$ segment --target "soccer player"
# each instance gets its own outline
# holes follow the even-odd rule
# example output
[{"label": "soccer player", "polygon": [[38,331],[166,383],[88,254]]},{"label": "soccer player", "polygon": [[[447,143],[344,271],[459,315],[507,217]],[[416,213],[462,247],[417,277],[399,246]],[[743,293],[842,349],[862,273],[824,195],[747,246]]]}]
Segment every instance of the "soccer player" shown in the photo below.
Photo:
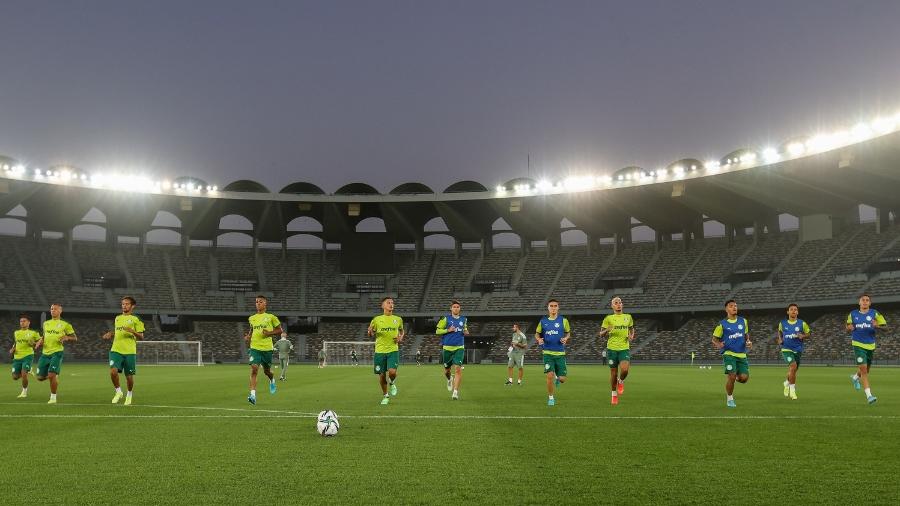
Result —
[{"label": "soccer player", "polygon": [[263,367],[264,374],[268,377],[270,394],[276,394],[276,383],[271,368],[274,345],[271,337],[284,333],[280,321],[276,316],[267,312],[267,298],[262,295],[258,295],[255,300],[256,312],[248,318],[251,329],[244,336],[245,341],[250,342],[249,363],[251,368],[250,381],[250,393],[247,400],[250,404],[256,405],[256,395],[257,377],[259,366]]},{"label": "soccer player", "polygon": [[727,396],[726,406],[730,408],[736,407],[733,395],[735,381],[745,384],[749,378],[749,363],[746,352],[752,349],[752,344],[750,337],[749,324],[745,318],[738,316],[738,306],[734,300],[728,300],[725,304],[726,318],[720,321],[713,331],[711,344],[723,354],[724,371],[727,376],[725,388]]},{"label": "soccer player", "polygon": [[[447,380],[447,389],[452,392],[451,400],[459,400],[459,387],[461,383],[461,369],[464,357],[464,337],[469,334],[467,326],[467,317],[461,315],[461,304],[455,300],[451,302],[450,313],[441,318],[437,324],[436,335],[442,336],[442,362],[444,366]],[[454,368],[454,377],[451,379],[451,368]]]},{"label": "soccer player", "polygon": [[31,319],[27,314],[21,314],[19,320],[20,328],[14,332],[14,344],[10,351],[13,356],[12,375],[13,382],[21,379],[22,387],[22,391],[16,398],[27,398],[28,388],[28,375],[32,367],[35,346],[40,339],[39,333],[30,329]]},{"label": "soccer player", "polygon": [[286,332],[282,332],[279,340],[274,343],[275,348],[278,350],[279,354],[280,365],[281,371],[279,380],[284,381],[286,378],[286,369],[288,368],[290,355],[294,348],[292,343],[288,339],[288,335]]},{"label": "soccer player", "polygon": [[399,343],[403,341],[404,335],[403,321],[401,317],[393,314],[394,304],[394,299],[388,296],[383,298],[381,302],[383,314],[374,317],[367,328],[367,335],[375,337],[374,368],[374,373],[379,376],[379,380],[383,395],[381,405],[389,404],[388,388],[390,385],[390,396],[396,396],[398,391],[396,384],[397,369],[399,365]]},{"label": "soccer player", "polygon": [[323,368],[325,367],[326,355],[324,348],[321,348],[319,351],[317,356],[318,360],[318,368]]},{"label": "soccer player", "polygon": [[567,368],[565,356],[565,346],[569,341],[571,329],[568,320],[559,314],[559,304],[557,300],[549,299],[547,307],[548,315],[542,318],[536,327],[535,336],[537,342],[543,349],[544,370],[546,374],[548,395],[548,406],[555,406],[555,389],[567,380]]},{"label": "soccer player", "polygon": [[106,340],[114,339],[109,355],[110,377],[115,390],[112,403],[116,404],[122,399],[123,395],[120,385],[119,374],[124,371],[126,377],[127,389],[124,405],[131,405],[133,396],[134,378],[136,371],[136,340],[143,339],[145,327],[143,323],[133,312],[136,302],[133,297],[127,296],[122,298],[120,302],[122,314],[115,317],[114,331],[107,332],[101,337]]},{"label": "soccer player", "polygon": [[74,342],[78,340],[73,327],[68,323],[60,318],[63,311],[61,304],[55,303],[50,306],[51,319],[45,321],[43,325],[43,338],[37,342],[35,348],[42,348],[42,354],[39,360],[37,378],[39,382],[49,379],[51,392],[48,404],[57,404],[58,377],[63,360],[65,342]]},{"label": "soccer player", "polygon": [[781,352],[788,365],[787,377],[784,383],[784,396],[797,401],[796,388],[796,375],[800,364],[805,341],[810,336],[810,327],[806,322],[798,318],[799,312],[799,306],[792,302],[787,308],[787,318],[779,322],[777,342],[781,345]]},{"label": "soccer player", "polygon": [[846,328],[851,334],[851,342],[858,367],[858,371],[851,378],[852,384],[857,391],[861,388],[860,379],[869,405],[874,403],[878,400],[871,392],[869,377],[869,373],[873,358],[875,347],[875,332],[888,330],[887,321],[878,311],[871,307],[871,300],[868,294],[862,294],[858,301],[859,309],[851,311],[846,320]]},{"label": "soccer player", "polygon": [[357,355],[355,350],[351,350],[351,359],[353,366],[358,366],[359,363]]},{"label": "soccer player", "polygon": [[417,366],[421,366],[421,351],[419,348],[416,352],[415,356],[416,364]]},{"label": "soccer player", "polygon": [[509,386],[513,384],[513,368],[518,366],[518,380],[517,384],[521,387],[524,373],[524,357],[528,346],[525,334],[521,332],[517,323],[514,323],[512,327],[513,332],[510,346],[508,350],[508,377],[505,385]]},{"label": "soccer player", "polygon": [[605,317],[597,334],[600,337],[608,336],[606,351],[606,358],[610,369],[611,405],[618,405],[618,396],[624,392],[624,381],[628,375],[630,364],[630,342],[634,340],[635,336],[634,322],[632,316],[623,312],[623,300],[619,297],[614,297],[611,301],[611,306],[613,313]]}]

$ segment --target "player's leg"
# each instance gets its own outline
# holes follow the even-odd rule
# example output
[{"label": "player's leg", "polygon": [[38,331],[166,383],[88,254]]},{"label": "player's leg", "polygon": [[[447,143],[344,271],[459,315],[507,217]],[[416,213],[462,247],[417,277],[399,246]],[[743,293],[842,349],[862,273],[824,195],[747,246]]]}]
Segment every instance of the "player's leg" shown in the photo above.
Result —
[{"label": "player's leg", "polygon": [[627,377],[629,373],[630,365],[630,361],[626,360],[620,361],[619,368],[619,379],[618,377],[620,383],[624,381]]},{"label": "player's leg", "polygon": [[610,375],[609,379],[609,383],[611,387],[611,391],[615,394],[617,393],[618,375],[618,368],[611,365],[609,369]]},{"label": "player's leg", "polygon": [[398,392],[397,385],[396,387],[397,370],[399,366],[399,350],[386,354],[387,378],[389,385],[389,392],[391,396],[396,396]]},{"label": "player's leg", "polygon": [[556,379],[559,384],[564,384],[567,380],[567,364],[565,356],[557,356],[556,359],[556,365],[555,369]]},{"label": "player's leg", "polygon": [[524,352],[516,359],[516,364],[515,364],[518,368],[518,384],[521,385],[523,380],[524,372]]},{"label": "player's leg", "polygon": [[[865,360],[864,364],[861,364],[859,368],[861,375],[860,375],[867,400],[869,404],[876,402],[877,398],[872,394],[870,386],[869,376],[873,354],[873,350],[865,350]],[[864,376],[862,373],[864,370]]]},{"label": "player's leg", "polygon": [[[255,363],[251,362],[250,366],[250,374],[249,385],[250,393],[248,397],[248,402],[255,405],[256,403],[256,394],[257,380],[258,370],[259,366]],[[254,358],[251,354],[251,360],[252,362]],[[251,350],[251,353],[255,350]]]},{"label": "player's leg", "polygon": [[741,374],[737,376],[737,382],[742,383],[747,383],[748,379],[749,379],[749,375],[745,374]]},{"label": "player's leg", "polygon": [[505,384],[506,385],[512,385],[513,371],[514,360],[511,356],[508,360],[508,364],[507,373],[508,373],[507,380]]},{"label": "player's leg", "polygon": [[58,388],[58,383],[57,374],[54,372],[49,372],[48,377],[50,384],[50,391],[52,396],[56,396]]},{"label": "player's leg", "polygon": [[736,374],[731,373],[726,376],[726,382],[725,387],[726,393],[730,398],[733,394],[735,381],[736,381]]}]

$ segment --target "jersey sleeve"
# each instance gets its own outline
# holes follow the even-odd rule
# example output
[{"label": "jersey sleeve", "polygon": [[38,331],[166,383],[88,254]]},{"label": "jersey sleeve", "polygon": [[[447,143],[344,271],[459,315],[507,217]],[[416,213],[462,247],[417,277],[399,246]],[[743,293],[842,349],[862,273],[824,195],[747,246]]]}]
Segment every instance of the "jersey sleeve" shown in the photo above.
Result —
[{"label": "jersey sleeve", "polygon": [[67,335],[74,335],[75,333],[74,329],[71,324],[67,322],[64,331],[66,336]]},{"label": "jersey sleeve", "polygon": [[378,328],[376,318],[377,320],[377,316],[371,320],[369,325],[373,330],[377,332]]},{"label": "jersey sleeve", "polygon": [[883,316],[880,312],[876,311],[875,314],[875,321],[880,325],[886,325],[887,322]]},{"label": "jersey sleeve", "polygon": [[745,327],[745,334],[749,334],[750,332],[750,327],[749,322],[745,317],[744,321]]},{"label": "jersey sleeve", "polygon": [[443,335],[447,333],[447,324],[446,317],[442,317],[437,324],[436,331],[436,335]]},{"label": "jersey sleeve", "polygon": [[850,313],[848,313],[846,321],[847,324],[852,324],[852,314]]},{"label": "jersey sleeve", "polygon": [[273,330],[281,326],[281,323],[277,316],[273,315],[271,315],[271,319],[270,320]]},{"label": "jersey sleeve", "polygon": [[629,328],[634,328],[634,320],[633,316],[629,314],[628,317],[628,324]]},{"label": "jersey sleeve", "polygon": [[569,322],[568,319],[564,318],[563,319],[563,324],[564,330],[566,333],[570,333],[571,331],[571,327]]},{"label": "jersey sleeve", "polygon": [[805,334],[809,334],[811,331],[811,329],[809,325],[804,321],[803,324],[803,333]]},{"label": "jersey sleeve", "polygon": [[601,328],[606,328],[606,329],[610,328],[611,324],[610,323],[610,315],[607,315],[603,320],[601,324]]},{"label": "jersey sleeve", "polygon": [[145,330],[145,326],[143,322],[140,318],[136,318],[136,321],[134,330],[139,333],[143,333]]},{"label": "jersey sleeve", "polygon": [[536,326],[535,333],[540,334],[542,334],[542,325],[540,321]]},{"label": "jersey sleeve", "polygon": [[[783,327],[782,322],[779,322],[778,325],[777,329],[778,331],[783,333]],[[804,324],[805,326],[805,323]]]},{"label": "jersey sleeve", "polygon": [[723,328],[721,323],[719,323],[715,328],[712,333],[713,337],[718,338],[716,339],[721,339],[723,335]]}]

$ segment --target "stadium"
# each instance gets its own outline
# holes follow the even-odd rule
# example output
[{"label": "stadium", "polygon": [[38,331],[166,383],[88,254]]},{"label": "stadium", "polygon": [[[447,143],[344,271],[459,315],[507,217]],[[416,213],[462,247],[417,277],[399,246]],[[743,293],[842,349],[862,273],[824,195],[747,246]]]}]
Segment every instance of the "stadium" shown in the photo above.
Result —
[{"label": "stadium", "polygon": [[[61,303],[80,340],[65,347],[72,378],[62,377],[63,397],[77,413],[50,415],[39,404],[4,406],[7,416],[157,419],[180,434],[167,444],[209,449],[219,466],[245,458],[243,453],[224,451],[228,439],[207,435],[205,416],[218,419],[217,431],[238,430],[243,418],[259,418],[270,424],[290,422],[288,434],[302,443],[301,460],[289,467],[302,474],[303,459],[337,461],[323,477],[291,484],[294,495],[324,489],[337,503],[366,502],[367,482],[346,488],[344,482],[365,475],[356,452],[380,451],[365,429],[385,430],[381,423],[430,423],[427,430],[465,430],[464,451],[479,456],[473,472],[488,475],[506,463],[489,455],[511,442],[503,438],[504,425],[558,418],[568,426],[564,446],[605,444],[593,428],[617,419],[645,425],[629,437],[648,471],[627,473],[630,486],[663,475],[663,497],[674,502],[693,502],[685,491],[703,481],[666,470],[669,465],[685,466],[685,452],[716,453],[719,444],[697,438],[704,424],[729,423],[719,411],[721,382],[704,368],[718,369],[721,358],[708,342],[727,299],[735,299],[752,325],[756,345],[750,355],[753,364],[782,363],[775,337],[787,303],[798,303],[815,333],[804,354],[805,365],[852,366],[844,321],[862,293],[869,293],[889,322],[900,316],[900,229],[896,222],[900,114],[832,134],[788,142],[778,148],[739,149],[718,160],[681,159],[655,171],[628,167],[609,175],[586,175],[555,181],[516,179],[491,188],[474,181],[459,181],[439,193],[415,181],[382,193],[366,182],[349,183],[330,195],[307,181],[290,184],[276,193],[249,179],[218,186],[191,178],[160,181],[120,174],[98,175],[72,167],[30,168],[7,156],[0,159],[4,239],[0,242],[2,331],[11,335],[21,312],[45,322],[50,304]],[[775,408],[759,394],[768,390],[777,403],[783,367],[753,369],[770,384],[747,395],[749,409],[736,419],[750,426],[813,424],[819,437],[803,437],[801,443],[816,452],[805,474],[815,488],[815,474],[841,456],[841,449],[821,443],[842,433],[834,409],[848,412],[851,420],[870,416],[850,409],[846,369],[804,368],[810,398],[829,401],[809,409]],[[312,363],[328,344],[329,369],[294,368],[301,394],[289,383],[258,413],[239,406],[244,370],[227,364],[247,363],[248,351],[242,339],[257,294],[266,296],[291,337],[294,361]],[[110,329],[121,297],[134,296],[148,332],[139,346],[138,414],[114,415],[105,400],[104,368],[109,344],[97,337]],[[613,296],[620,296],[637,323],[632,355],[637,371],[631,389],[656,388],[618,414],[602,412],[604,342],[594,336]],[[347,368],[350,349],[370,365],[372,345],[365,329],[386,295],[394,298],[410,337],[401,345],[400,402],[390,416],[377,411],[369,370]],[[573,326],[568,355],[575,384],[561,389],[561,413],[534,412],[541,402],[540,348],[534,341],[535,326],[552,297]],[[470,321],[466,347],[467,381],[460,409],[445,405],[435,322],[458,300]],[[168,457],[150,445],[138,465],[157,485],[130,483],[148,494],[147,502],[210,501],[222,487],[243,498],[247,491],[207,475],[188,480],[190,491],[171,488],[188,469],[154,471]],[[442,467],[422,463],[418,448],[435,444],[425,433],[406,427],[396,452],[422,471],[406,479],[400,502],[434,502],[439,497],[419,490],[441,479]],[[526,387],[509,395],[501,381],[508,346],[511,323],[518,323],[528,337]],[[326,406],[345,415],[337,449],[316,439],[307,419]],[[879,339],[877,365],[900,364],[900,340],[890,331]],[[487,488],[475,481],[452,496],[480,503],[506,491]],[[91,474],[66,483],[72,502],[93,501]],[[233,391],[203,389],[172,399],[170,379],[183,384],[213,381]],[[602,492],[577,478],[569,483],[571,501],[589,501]],[[66,460],[78,465],[94,461],[90,450],[66,439]],[[702,409],[689,408],[667,386],[703,391]],[[608,471],[589,458],[576,465],[578,476],[597,478]],[[892,478],[876,476],[871,503],[886,499]],[[756,490],[750,502],[766,502],[784,490]],[[826,502],[847,498],[839,492],[805,492]],[[896,390],[897,373],[882,371],[877,381]],[[655,501],[653,494],[624,493],[635,502]],[[772,455],[763,449],[752,457],[764,467]],[[842,402],[831,402],[834,389],[847,394]],[[541,494],[528,486],[526,504]],[[895,413],[877,417],[894,425]],[[704,490],[704,501],[722,492]],[[854,409],[867,407],[854,395]],[[425,367],[415,368],[417,350]],[[702,388],[694,376],[700,364]],[[750,444],[766,438],[754,432]]]}]

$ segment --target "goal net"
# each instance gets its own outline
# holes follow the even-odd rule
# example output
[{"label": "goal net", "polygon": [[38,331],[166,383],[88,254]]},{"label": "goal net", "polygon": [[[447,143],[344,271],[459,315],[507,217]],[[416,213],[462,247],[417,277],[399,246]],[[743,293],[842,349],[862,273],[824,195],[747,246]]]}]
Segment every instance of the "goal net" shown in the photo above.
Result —
[{"label": "goal net", "polygon": [[323,341],[323,349],[326,355],[326,365],[354,365],[353,352],[355,352],[357,363],[371,365],[373,362],[374,349],[375,341]]},{"label": "goal net", "polygon": [[202,353],[202,343],[199,341],[148,341],[138,340],[137,345],[138,359],[141,365],[182,365],[203,366]]}]

